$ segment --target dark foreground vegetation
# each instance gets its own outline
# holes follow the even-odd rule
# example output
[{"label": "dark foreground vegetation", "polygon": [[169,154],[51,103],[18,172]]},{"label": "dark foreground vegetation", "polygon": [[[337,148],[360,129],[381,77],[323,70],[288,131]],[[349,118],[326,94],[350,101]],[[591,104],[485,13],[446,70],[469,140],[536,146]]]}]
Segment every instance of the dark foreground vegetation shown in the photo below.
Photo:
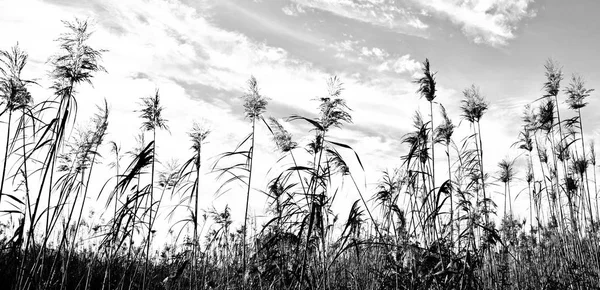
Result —
[{"label": "dark foreground vegetation", "polygon": [[[312,116],[287,116],[286,121],[304,123],[312,141],[298,145],[279,119],[266,117],[268,101],[260,92],[256,78],[250,78],[243,100],[248,134],[233,151],[222,153],[213,164],[203,164],[202,148],[210,137],[210,130],[198,123],[190,127],[190,157],[183,165],[171,164],[159,171],[155,151],[157,131],[168,129],[158,91],[140,102],[141,133],[137,146],[126,153],[114,142],[104,140],[110,117],[107,103],[91,118],[92,130],[72,130],[77,112],[78,87],[91,84],[94,76],[105,71],[101,64],[102,51],[87,45],[90,36],[86,22],[66,23],[66,33],[59,37],[57,53],[50,61],[54,98],[35,104],[27,88],[37,84],[21,77],[28,55],[17,46],[0,54],[0,93],[5,134],[0,195],[3,222],[0,234],[0,288],[5,289],[596,289],[600,287],[599,219],[594,142],[586,143],[581,116],[592,89],[586,89],[583,79],[575,75],[565,87],[561,69],[554,61],[547,61],[543,95],[525,108],[520,133],[514,146],[524,153],[517,160],[500,161],[497,172],[485,172],[481,121],[489,105],[476,85],[464,90],[460,117],[471,132],[466,138],[455,140],[456,124],[436,100],[436,78],[427,59],[423,64],[418,93],[430,106],[427,118],[417,112],[412,119],[414,130],[401,138],[407,149],[398,169],[384,172],[376,192],[363,192],[354,174],[363,168],[359,157],[350,146],[336,141],[330,133],[353,121],[342,95],[343,89],[339,78],[329,78],[324,96],[316,100],[317,112]],[[246,204],[243,225],[235,228],[229,209],[202,211],[205,200],[199,199],[201,166],[208,166],[224,188],[241,183]],[[252,175],[256,142],[273,142],[277,147],[279,160],[268,188],[252,190],[252,181],[264,177]],[[168,196],[179,201],[178,211],[187,214],[171,226],[177,231],[188,231],[162,246],[153,245],[156,222],[174,211],[161,204]],[[102,158],[111,162],[113,174],[103,188],[88,188],[100,157],[97,151],[107,145],[113,154]],[[331,209],[340,190],[358,191],[360,198],[354,202],[347,216],[337,216]],[[268,219],[259,223],[248,213],[248,202],[259,194],[269,197]],[[105,212],[110,213],[110,219],[98,225],[87,221],[83,209],[96,200],[106,200]],[[527,212],[519,212],[528,222],[515,218],[512,204],[518,191],[528,198]],[[504,185],[503,205],[492,203],[490,184]],[[272,132],[273,140],[255,139],[255,128],[263,125]],[[210,221],[214,225],[204,233],[203,225]],[[445,156],[434,157],[433,146]],[[520,178],[526,189],[513,185]]]}]

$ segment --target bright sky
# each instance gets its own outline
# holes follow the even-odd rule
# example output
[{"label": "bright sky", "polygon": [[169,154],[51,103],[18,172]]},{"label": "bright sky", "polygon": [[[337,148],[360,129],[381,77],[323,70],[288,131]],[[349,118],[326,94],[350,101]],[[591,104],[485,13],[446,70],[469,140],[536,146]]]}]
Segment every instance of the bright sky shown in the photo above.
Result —
[{"label": "bright sky", "polygon": [[[206,159],[233,148],[251,129],[244,117],[240,98],[250,74],[256,76],[263,94],[270,98],[267,115],[282,118],[295,114],[314,116],[318,104],[310,99],[326,94],[325,80],[330,75],[338,75],[345,85],[344,97],[352,110],[354,123],[332,133],[334,138],[355,147],[365,166],[365,175],[355,165],[352,169],[367,185],[367,192],[372,192],[384,169],[398,166],[405,150],[400,138],[411,128],[413,111],[421,109],[426,117],[428,104],[417,96],[413,80],[425,58],[429,58],[439,84],[438,102],[444,104],[456,125],[460,120],[459,107],[463,89],[475,83],[492,104],[482,123],[486,171],[496,173],[498,161],[507,156],[512,158],[521,153],[509,147],[517,138],[522,107],[541,96],[545,59],[552,57],[562,64],[567,78],[574,72],[581,73],[590,88],[600,88],[600,60],[597,56],[600,2],[592,0],[571,1],[495,0],[202,0],[90,0],[80,1],[0,0],[0,49],[8,49],[18,42],[30,55],[30,63],[25,72],[27,77],[38,79],[44,88],[48,87],[49,57],[57,51],[56,38],[64,30],[60,21],[88,17],[94,24],[93,47],[108,50],[103,55],[103,63],[109,74],[98,74],[92,87],[79,87],[79,124],[90,117],[94,107],[106,98],[112,109],[108,137],[130,150],[141,123],[136,112],[140,98],[150,96],[156,88],[160,89],[171,131],[159,133],[157,144],[161,160],[188,159],[190,144],[187,135],[193,120],[207,119],[214,131],[204,149]],[[203,207],[230,205],[237,220],[243,217],[244,190],[233,190],[215,200],[213,193],[217,186],[212,175],[203,176]],[[265,176],[278,157],[265,128],[259,128],[256,176]],[[593,95],[583,113],[587,138],[598,137],[600,121],[595,114],[600,108]],[[302,141],[306,141],[305,127],[294,124],[284,125]],[[37,101],[51,97],[50,89],[32,88]],[[346,209],[359,196],[349,189],[342,199]],[[252,204],[253,213],[262,214],[264,204],[256,199]],[[252,186],[262,190],[268,179],[258,178]],[[469,124],[462,122],[460,133],[465,136]],[[443,156],[441,147],[437,156]]]}]

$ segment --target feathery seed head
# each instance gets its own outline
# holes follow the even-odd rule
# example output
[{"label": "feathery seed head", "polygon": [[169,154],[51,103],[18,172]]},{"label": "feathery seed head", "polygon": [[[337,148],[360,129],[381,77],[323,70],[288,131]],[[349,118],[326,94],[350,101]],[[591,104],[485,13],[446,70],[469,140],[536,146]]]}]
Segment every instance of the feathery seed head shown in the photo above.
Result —
[{"label": "feathery seed head", "polygon": [[463,112],[463,117],[467,120],[472,123],[479,122],[483,115],[487,111],[489,104],[480,93],[480,90],[477,86],[473,85],[463,91],[464,98],[462,101],[461,109]]},{"label": "feathery seed head", "polygon": [[211,132],[210,128],[205,124],[203,123],[194,122],[191,130],[188,134],[192,141],[193,145],[192,144],[192,149],[195,151],[199,151],[201,146],[204,142],[204,141],[208,136]]},{"label": "feathery seed head", "polygon": [[451,142],[451,138],[454,132],[455,126],[449,118],[445,108],[441,105],[441,110],[443,121],[435,130],[436,140],[436,142],[440,142],[446,144],[444,145],[449,145]]},{"label": "feathery seed head", "polygon": [[506,159],[502,159],[498,164],[498,166],[500,169],[498,173],[499,175],[499,180],[504,183],[508,183],[512,181],[515,175],[514,164],[515,160],[510,161]]},{"label": "feathery seed head", "polygon": [[108,127],[108,123],[109,111],[107,101],[105,100],[104,107],[97,106],[98,112],[94,114],[92,121],[94,129],[92,135],[90,142],[96,147],[101,145],[104,139]]},{"label": "feathery seed head", "polygon": [[32,81],[21,79],[21,73],[27,63],[28,55],[27,53],[19,49],[18,44],[9,51],[0,51],[0,98],[2,103],[4,103],[7,109],[12,111],[30,105],[32,102],[32,98],[26,87],[29,83],[35,83]]},{"label": "feathery seed head", "polygon": [[160,96],[158,88],[155,92],[154,96],[142,98],[142,109],[137,112],[141,113],[140,117],[143,119],[142,128],[146,131],[153,131],[157,129],[167,129],[168,131],[168,126],[166,124],[167,120],[162,117],[162,112],[164,108],[160,105]]},{"label": "feathery seed head", "polygon": [[585,82],[581,76],[574,74],[569,85],[565,90],[567,94],[567,103],[571,109],[577,110],[586,106],[588,104],[584,100],[591,95],[589,94],[595,90],[593,89],[585,89]]},{"label": "feathery seed head", "polygon": [[545,75],[547,80],[543,87],[546,91],[546,97],[557,96],[560,88],[560,83],[563,78],[562,68],[559,67],[558,63],[551,59],[548,59],[545,65],[546,70]]},{"label": "feathery seed head", "polygon": [[247,83],[248,85],[247,91],[242,97],[244,102],[243,106],[245,111],[246,117],[252,120],[259,117],[266,111],[266,107],[268,103],[267,98],[260,94],[260,92],[256,78],[253,76],[251,76]]},{"label": "feathery seed head", "polygon": [[351,115],[348,112],[349,109],[345,100],[340,98],[343,89],[342,84],[337,75],[329,78],[327,82],[328,88],[328,96],[320,98],[321,103],[319,107],[320,111],[320,118],[321,124],[325,131],[332,127],[341,127],[345,123],[351,123],[352,121]]},{"label": "feathery seed head", "polygon": [[426,59],[422,66],[423,77],[419,78],[413,82],[419,85],[418,93],[428,101],[431,102],[435,99],[436,95],[436,88],[435,73],[430,72],[430,64],[428,59]]},{"label": "feathery seed head", "polygon": [[74,22],[63,21],[64,25],[68,28],[69,32],[61,35],[58,39],[62,53],[52,58],[51,62],[55,66],[51,74],[56,81],[55,86],[58,90],[83,82],[91,83],[93,73],[106,70],[99,64],[103,50],[95,50],[86,44],[91,35],[87,21],[76,19]]},{"label": "feathery seed head", "polygon": [[537,116],[534,110],[532,109],[530,104],[528,104],[524,106],[522,121],[523,119],[524,126],[526,130],[536,130],[537,128]]},{"label": "feathery seed head", "polygon": [[297,143],[292,140],[292,136],[280,123],[276,118],[270,117],[269,119],[273,135],[273,139],[277,146],[277,148],[283,152],[287,152],[297,147]]},{"label": "feathery seed head", "polygon": [[415,129],[415,131],[405,134],[402,138],[402,143],[407,143],[410,147],[409,152],[401,158],[409,162],[414,159],[418,159],[422,163],[426,163],[430,156],[429,151],[429,135],[430,129],[427,123],[424,122],[422,116],[419,111],[416,111],[413,117],[413,126]]},{"label": "feathery seed head", "polygon": [[538,121],[537,123],[539,128],[547,132],[550,132],[554,124],[554,113],[555,105],[553,100],[548,98],[545,102],[540,105],[538,112]]}]

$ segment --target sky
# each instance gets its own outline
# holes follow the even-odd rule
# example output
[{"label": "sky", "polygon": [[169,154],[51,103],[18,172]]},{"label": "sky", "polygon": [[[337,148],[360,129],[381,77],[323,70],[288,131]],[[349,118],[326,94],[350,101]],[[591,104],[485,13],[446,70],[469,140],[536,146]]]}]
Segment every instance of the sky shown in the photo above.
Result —
[{"label": "sky", "polygon": [[[318,103],[312,99],[326,94],[326,79],[337,74],[344,84],[343,97],[352,111],[353,123],[331,133],[332,138],[352,146],[364,162],[364,172],[354,161],[350,168],[369,197],[384,170],[399,167],[406,148],[401,142],[402,136],[411,130],[413,113],[417,110],[428,116],[428,103],[419,97],[413,80],[419,76],[421,62],[428,58],[436,75],[439,88],[436,101],[446,107],[455,124],[461,124],[457,136],[467,136],[469,124],[461,121],[459,108],[463,90],[473,84],[478,85],[491,106],[481,122],[486,171],[493,176],[501,158],[515,158],[521,153],[511,147],[517,138],[523,106],[542,96],[545,60],[550,57],[561,63],[567,79],[573,73],[582,74],[590,88],[600,88],[600,60],[597,55],[600,2],[591,0],[571,1],[495,0],[191,0],[50,0],[0,0],[0,49],[8,49],[17,43],[31,56],[24,74],[41,84],[31,90],[37,101],[51,97],[48,60],[57,50],[56,38],[65,30],[60,20],[89,19],[93,26],[92,47],[105,50],[102,62],[108,73],[98,73],[91,86],[78,87],[79,113],[76,126],[84,126],[104,97],[112,109],[107,139],[117,141],[126,151],[131,149],[141,124],[137,111],[141,98],[151,96],[156,89],[160,90],[170,130],[158,132],[158,156],[163,163],[171,159],[185,160],[190,154],[188,132],[194,120],[206,122],[212,129],[204,155],[208,164],[220,153],[233,149],[252,128],[244,117],[241,97],[251,74],[257,78],[262,93],[270,99],[266,115],[283,120],[292,114],[316,116]],[[259,190],[264,189],[272,167],[279,157],[266,129],[258,126],[256,176],[267,177],[253,181],[252,214],[261,215],[266,207]],[[241,187],[215,197],[219,182],[205,169],[202,208],[230,206],[235,220],[243,219],[244,192]],[[594,114],[600,107],[594,93],[582,114],[587,137],[598,139],[600,120]],[[307,127],[297,123],[284,123],[302,145],[308,141]],[[347,210],[358,195],[350,188],[341,199],[340,208]],[[492,192],[501,192],[502,186],[493,187]],[[435,151],[443,159],[442,148]],[[493,199],[502,200],[502,196],[495,194]]]}]

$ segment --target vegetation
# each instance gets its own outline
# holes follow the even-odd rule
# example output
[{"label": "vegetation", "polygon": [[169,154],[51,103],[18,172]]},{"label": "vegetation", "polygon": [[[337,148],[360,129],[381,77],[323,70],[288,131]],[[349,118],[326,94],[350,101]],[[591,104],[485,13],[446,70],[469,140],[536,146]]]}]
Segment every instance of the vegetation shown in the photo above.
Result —
[{"label": "vegetation", "polygon": [[[204,123],[194,123],[189,133],[191,154],[185,163],[168,162],[156,154],[158,130],[168,130],[158,88],[153,96],[141,98],[141,130],[136,147],[125,153],[115,141],[104,142],[109,124],[109,106],[105,101],[86,127],[76,127],[78,87],[91,84],[96,74],[106,72],[100,63],[103,51],[88,46],[90,35],[86,21],[65,22],[66,33],[58,39],[59,51],[50,61],[54,97],[35,105],[28,88],[37,83],[21,78],[29,56],[17,46],[0,54],[0,93],[5,134],[0,191],[0,208],[3,218],[0,233],[0,280],[7,289],[594,289],[600,288],[599,214],[595,144],[584,139],[582,116],[593,89],[587,88],[582,77],[574,75],[566,88],[561,88],[562,68],[550,59],[545,66],[544,95],[525,106],[521,129],[514,146],[524,154],[498,162],[498,172],[485,172],[481,121],[491,107],[477,85],[464,89],[460,112],[470,133],[463,140],[455,140],[456,123],[437,99],[436,76],[427,58],[423,64],[422,77],[415,80],[419,95],[429,103],[429,119],[416,112],[413,118],[413,130],[401,137],[406,149],[398,168],[384,171],[375,192],[368,193],[355,181],[356,172],[365,170],[357,152],[330,133],[352,123],[351,111],[344,99],[342,81],[335,76],[327,79],[327,91],[315,100],[318,109],[313,116],[292,115],[284,119],[267,117],[268,98],[261,94],[257,79],[251,76],[242,99],[245,117],[251,124],[248,135],[233,150],[221,153],[209,167],[221,185],[219,193],[241,183],[245,197],[244,221],[236,228],[228,206],[221,210],[207,208],[211,201],[201,199],[203,150],[212,130]],[[267,188],[253,189],[254,167],[260,159],[254,150],[259,141],[276,145],[278,160],[272,167]],[[154,234],[157,220],[174,215],[175,210],[186,214],[169,225],[176,238],[157,255]],[[341,191],[357,191],[358,195],[344,220],[334,213],[333,206]],[[91,200],[106,200],[105,213],[111,218],[98,223],[85,219],[84,210]],[[264,194],[268,201],[267,219],[260,222],[248,212],[249,201],[257,194]],[[100,158],[110,159],[111,176],[100,190],[90,185]],[[299,122],[310,137],[305,144],[299,144],[285,127],[287,122]],[[523,191],[530,201],[521,221],[512,204]],[[490,187],[499,182],[504,186],[502,207],[494,203]],[[255,132],[259,126],[270,131],[273,140],[260,140]],[[571,113],[560,117],[558,104],[563,97]],[[108,146],[112,155],[101,157],[98,152],[101,147]],[[446,158],[435,158],[435,148],[444,150]],[[166,199],[178,201],[174,208],[164,205]],[[525,180],[527,188],[518,188],[517,179]],[[204,225],[213,224],[204,234]]]}]

